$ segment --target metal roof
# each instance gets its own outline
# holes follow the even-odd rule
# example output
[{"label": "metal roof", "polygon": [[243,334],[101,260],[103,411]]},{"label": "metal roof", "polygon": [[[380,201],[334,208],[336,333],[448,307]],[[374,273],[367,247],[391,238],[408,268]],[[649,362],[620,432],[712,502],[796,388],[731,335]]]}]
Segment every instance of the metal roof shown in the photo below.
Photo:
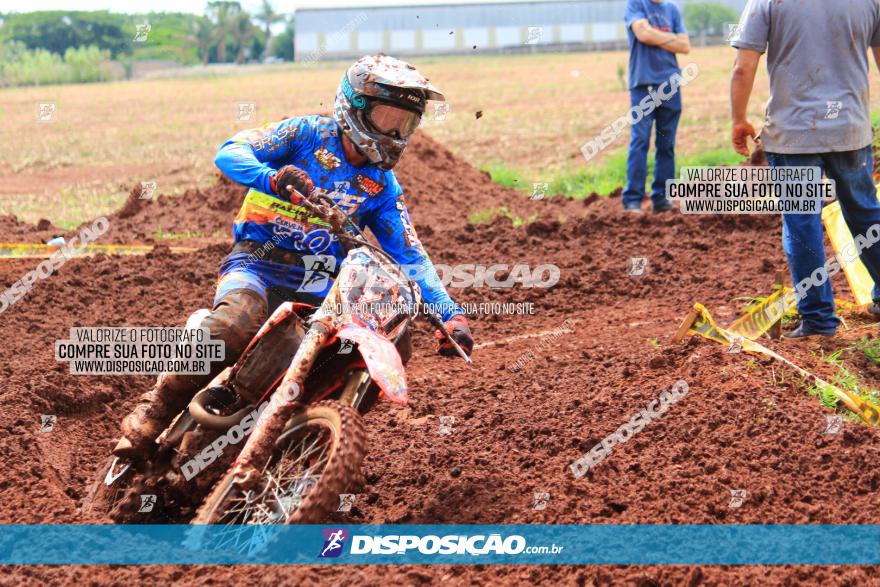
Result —
[{"label": "metal roof", "polygon": [[[358,25],[358,30],[446,29],[464,26],[475,27],[554,25],[616,21],[622,19],[627,0],[602,0],[562,1],[495,2],[460,4],[446,4],[336,8],[316,8],[300,9],[296,10],[295,27],[300,32],[330,32],[342,26],[360,12],[368,17]],[[721,0],[716,3],[729,6],[740,12],[747,0]],[[676,1],[680,6],[694,0]]]}]

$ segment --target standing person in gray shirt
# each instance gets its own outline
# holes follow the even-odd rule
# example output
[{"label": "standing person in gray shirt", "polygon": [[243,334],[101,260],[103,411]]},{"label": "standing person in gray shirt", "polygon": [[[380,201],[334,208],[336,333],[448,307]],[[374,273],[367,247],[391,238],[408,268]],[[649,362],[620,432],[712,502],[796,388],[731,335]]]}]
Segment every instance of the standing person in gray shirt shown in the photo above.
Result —
[{"label": "standing person in gray shirt", "polygon": [[[748,104],[761,55],[766,51],[771,95],[760,139],[771,166],[819,166],[827,177],[834,180],[845,221],[853,235],[866,235],[871,227],[880,224],[880,209],[873,180],[872,132],[869,113],[869,46],[880,66],[880,3],[876,0],[749,0],[732,44],[738,50],[731,81],[732,140],[735,151],[749,157],[748,138],[756,139],[757,133],[747,118]],[[825,255],[821,214],[783,214],[783,244],[795,285],[825,265]],[[784,337],[791,339],[817,335],[832,336],[839,326],[830,279],[814,286],[797,300],[801,323]],[[872,314],[880,319],[880,315],[880,244],[865,249],[860,256],[875,283]]]}]

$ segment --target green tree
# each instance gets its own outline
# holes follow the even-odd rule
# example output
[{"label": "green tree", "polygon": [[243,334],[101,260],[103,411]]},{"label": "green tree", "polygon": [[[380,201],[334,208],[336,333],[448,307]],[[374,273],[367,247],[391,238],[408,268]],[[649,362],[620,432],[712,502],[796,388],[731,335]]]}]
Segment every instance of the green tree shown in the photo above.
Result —
[{"label": "green tree", "polygon": [[0,86],[13,86],[106,81],[112,78],[108,65],[110,53],[95,46],[66,49],[64,56],[42,49],[27,49],[22,42],[7,42],[0,45]]},{"label": "green tree", "polygon": [[271,26],[277,22],[281,22],[285,19],[284,15],[275,12],[270,0],[263,0],[260,11],[254,15],[255,20],[263,24],[265,36],[265,47],[262,56],[264,60],[272,53],[272,39]]},{"label": "green tree", "polygon": [[101,49],[110,51],[113,56],[131,52],[134,27],[130,24],[128,15],[116,14],[105,11],[84,12],[80,11],[39,11],[6,15],[2,28],[4,39],[23,43],[28,49],[43,49],[62,56],[67,49],[93,45]]},{"label": "green tree", "polygon": [[65,51],[64,60],[67,70],[68,79],[72,82],[89,82],[108,81],[111,76],[107,65],[111,56],[107,50],[102,51],[97,46],[87,46],[89,47],[69,48]]},{"label": "green tree", "polygon": [[214,33],[212,22],[208,19],[203,17],[190,22],[189,31],[187,38],[187,42],[196,49],[197,54],[203,65],[206,65],[209,61],[211,45]]},{"label": "green tree", "polygon": [[242,64],[247,56],[246,52],[254,38],[255,28],[249,16],[246,12],[242,12],[237,15],[233,21],[231,31],[234,42],[237,52],[235,62],[238,65]]},{"label": "green tree", "polygon": [[136,14],[129,17],[133,27],[138,24],[149,23],[151,27],[146,42],[134,42],[133,59],[138,60],[148,59],[171,60],[186,64],[197,63],[203,58],[203,54],[199,52],[197,45],[190,42],[190,37],[195,23],[208,20],[204,16],[180,13],[154,13]]},{"label": "green tree", "polygon": [[691,36],[699,35],[701,45],[705,45],[707,35],[727,35],[725,25],[729,23],[737,23],[739,19],[737,12],[728,6],[710,3],[693,3],[685,5],[683,14],[685,25]]},{"label": "green tree", "polygon": [[214,41],[216,45],[217,62],[224,63],[228,60],[226,58],[227,42],[229,37],[235,25],[235,21],[237,17],[241,12],[241,7],[239,2],[235,1],[210,1],[206,9],[208,18],[211,20],[214,26]]},{"label": "green tree", "polygon": [[272,55],[287,61],[293,61],[294,57],[294,36],[293,17],[288,22],[284,31],[275,37],[272,46]]}]

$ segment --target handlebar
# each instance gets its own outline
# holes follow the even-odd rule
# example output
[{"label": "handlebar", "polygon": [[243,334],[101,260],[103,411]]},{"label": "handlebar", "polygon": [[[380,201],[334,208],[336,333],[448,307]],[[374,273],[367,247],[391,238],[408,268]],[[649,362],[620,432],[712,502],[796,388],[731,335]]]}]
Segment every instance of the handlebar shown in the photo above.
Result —
[{"label": "handlebar", "polygon": [[446,329],[445,325],[440,317],[432,311],[422,306],[420,313],[425,316],[429,323],[440,331],[444,336],[447,342],[449,342],[456,351],[459,356],[468,364],[472,364],[472,360],[460,345],[453,339],[451,335]]},{"label": "handlebar", "polygon": [[[325,190],[316,187],[307,197],[288,184],[287,188],[291,194],[291,201],[302,206],[317,217],[330,224],[331,230],[340,240],[356,242],[360,246],[364,246],[383,256],[386,260],[397,267],[405,278],[410,289],[413,300],[417,299],[414,283],[402,266],[385,251],[369,242],[361,229],[351,219],[346,212],[339,207]],[[416,306],[414,313],[409,315],[410,320],[422,315],[433,326],[442,333],[447,342],[454,348],[459,356],[468,364],[473,364],[472,360],[464,350],[445,328],[442,318],[424,305]],[[354,235],[348,233],[345,228],[351,228]]]}]

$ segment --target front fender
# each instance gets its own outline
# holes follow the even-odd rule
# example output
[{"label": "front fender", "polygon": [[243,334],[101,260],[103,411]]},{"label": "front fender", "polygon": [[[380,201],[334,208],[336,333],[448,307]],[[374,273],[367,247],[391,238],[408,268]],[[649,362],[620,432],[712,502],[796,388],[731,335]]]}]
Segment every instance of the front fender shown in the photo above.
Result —
[{"label": "front fender", "polygon": [[389,340],[371,330],[358,325],[349,323],[337,332],[337,338],[350,340],[358,345],[358,349],[366,364],[371,377],[381,389],[384,396],[394,403],[405,405],[408,399],[408,390],[405,377],[405,370],[400,356],[394,344]]}]

